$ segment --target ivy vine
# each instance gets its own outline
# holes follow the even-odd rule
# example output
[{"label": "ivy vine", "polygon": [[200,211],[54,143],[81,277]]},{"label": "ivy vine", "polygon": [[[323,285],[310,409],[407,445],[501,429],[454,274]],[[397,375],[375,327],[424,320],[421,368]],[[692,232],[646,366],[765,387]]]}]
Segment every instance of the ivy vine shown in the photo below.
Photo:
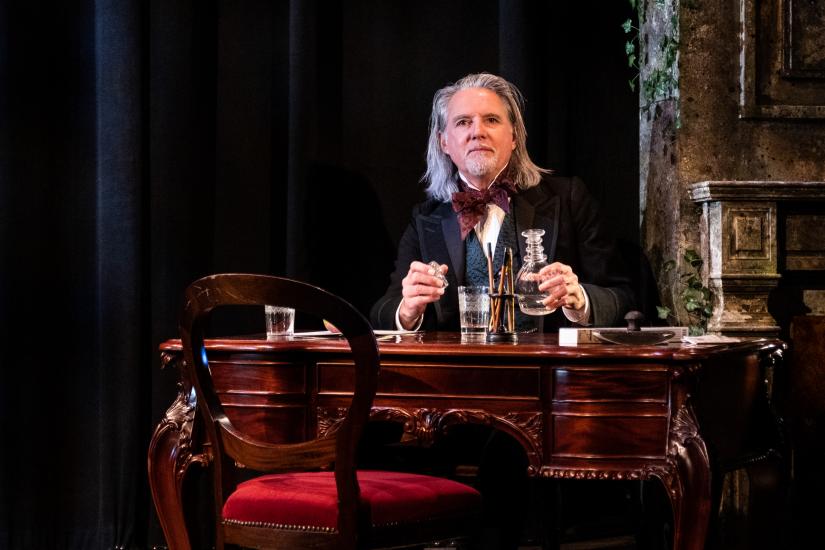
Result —
[{"label": "ivy vine", "polygon": [[[678,11],[673,4],[678,0],[653,0],[655,8],[667,23],[658,46],[658,55],[654,56],[647,55],[649,45],[640,30],[644,25],[648,5],[651,0],[629,0],[631,7],[636,11],[639,26],[635,27],[630,17],[621,26],[628,37],[625,47],[629,67],[635,69],[635,76],[627,82],[633,92],[639,87],[643,102],[641,109],[648,111],[659,102],[678,98],[678,84],[676,76],[679,41]],[[649,73],[643,78],[640,62],[652,63]]]},{"label": "ivy vine", "polygon": [[[682,305],[687,313],[689,321],[688,326],[690,335],[703,335],[707,330],[707,324],[713,313],[713,307],[714,293],[702,282],[701,271],[703,261],[699,254],[693,249],[687,249],[683,257],[688,270],[680,274],[685,286],[679,296]],[[669,307],[657,306],[657,313],[659,318],[665,320],[675,317]],[[663,267],[666,273],[675,268],[677,263],[673,260],[668,260]]]}]

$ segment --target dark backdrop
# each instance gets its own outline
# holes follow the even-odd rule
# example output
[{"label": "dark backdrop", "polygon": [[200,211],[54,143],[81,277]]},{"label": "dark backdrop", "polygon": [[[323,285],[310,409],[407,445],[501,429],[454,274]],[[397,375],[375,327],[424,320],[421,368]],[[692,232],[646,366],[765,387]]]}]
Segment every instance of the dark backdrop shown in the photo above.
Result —
[{"label": "dark backdrop", "polygon": [[605,208],[606,223],[619,236],[636,243],[638,220],[637,98],[629,89],[621,23],[632,11],[625,1],[531,2],[512,0],[421,1],[105,0],[0,0],[0,474],[0,548],[146,548],[162,543],[147,491],[145,460],[150,433],[175,394],[175,372],[160,371],[157,344],[175,335],[177,302],[186,284],[207,273],[237,271],[284,274],[312,281],[346,297],[365,312],[382,292],[411,206],[421,199],[427,122],[433,91],[471,71],[497,71],[520,86],[528,99],[526,114],[531,154],[540,165],[583,177]]}]

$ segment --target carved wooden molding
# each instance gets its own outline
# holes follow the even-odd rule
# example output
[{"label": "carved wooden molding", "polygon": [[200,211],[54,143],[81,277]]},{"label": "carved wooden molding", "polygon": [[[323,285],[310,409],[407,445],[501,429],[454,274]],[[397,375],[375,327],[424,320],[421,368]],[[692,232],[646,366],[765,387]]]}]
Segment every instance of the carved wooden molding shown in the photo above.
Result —
[{"label": "carved wooden molding", "polygon": [[[478,424],[492,426],[514,436],[525,448],[533,473],[538,472],[542,448],[543,414],[539,412],[512,412],[500,417],[482,410],[466,409],[440,409],[424,408],[408,409],[392,407],[374,407],[370,414],[370,420],[395,422],[403,425],[404,432],[415,438],[419,443],[425,446],[431,445],[451,426],[461,424]],[[319,438],[335,434],[346,414],[347,408],[334,408],[318,407],[317,417]]]},{"label": "carved wooden molding", "polygon": [[544,478],[563,479],[590,480],[637,480],[650,478],[651,476],[646,469],[617,469],[603,470],[557,467],[551,467],[545,466],[540,469],[539,476]]},{"label": "carved wooden molding", "polygon": [[698,422],[694,413],[688,401],[681,406],[671,420],[670,437],[668,448],[668,457],[674,457],[684,453],[685,448],[696,440],[701,438],[699,432]]},{"label": "carved wooden molding", "polygon": [[212,461],[211,453],[208,448],[202,453],[193,453],[192,434],[196,409],[196,397],[194,389],[190,387],[188,393],[182,383],[178,383],[179,391],[175,400],[167,410],[163,418],[156,428],[152,438],[153,443],[159,441],[168,436],[175,436],[171,432],[176,432],[177,452],[175,459],[175,476],[178,483],[180,483],[189,467],[196,463],[206,466]]},{"label": "carved wooden molding", "polygon": [[318,407],[317,412],[317,425],[318,437],[322,438],[330,436],[337,432],[346,415],[348,409],[344,407]]},{"label": "carved wooden molding", "polygon": [[175,366],[174,363],[176,359],[181,356],[178,354],[164,351],[160,353],[161,368],[164,369],[170,366]]}]

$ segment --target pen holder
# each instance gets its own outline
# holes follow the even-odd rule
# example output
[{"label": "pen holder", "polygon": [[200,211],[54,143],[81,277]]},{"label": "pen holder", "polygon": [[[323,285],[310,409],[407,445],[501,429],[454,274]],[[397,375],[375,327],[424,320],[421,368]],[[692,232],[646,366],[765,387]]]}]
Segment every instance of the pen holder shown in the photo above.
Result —
[{"label": "pen holder", "polygon": [[486,341],[490,343],[505,342],[517,342],[517,336],[515,330],[515,294],[494,294],[490,293],[490,314],[488,328],[486,336]]}]

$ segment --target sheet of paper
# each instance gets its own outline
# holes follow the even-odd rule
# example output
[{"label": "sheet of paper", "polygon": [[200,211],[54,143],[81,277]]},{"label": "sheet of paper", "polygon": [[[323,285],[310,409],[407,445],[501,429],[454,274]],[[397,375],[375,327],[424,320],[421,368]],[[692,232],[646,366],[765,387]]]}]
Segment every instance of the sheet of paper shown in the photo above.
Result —
[{"label": "sheet of paper", "polygon": [[[317,331],[303,331],[294,333],[293,337],[341,337],[343,334],[332,332],[328,330],[321,330]],[[398,335],[416,334],[423,331],[392,330],[383,330],[379,329],[374,331],[375,336]]]},{"label": "sheet of paper", "polygon": [[712,335],[692,336],[683,336],[682,341],[691,345],[704,344],[729,343],[742,341],[738,338],[721,335],[710,334]]},{"label": "sheet of paper", "polygon": [[293,337],[338,337],[343,336],[339,333],[334,333],[328,330],[320,330],[318,331],[303,331],[294,333]]}]

